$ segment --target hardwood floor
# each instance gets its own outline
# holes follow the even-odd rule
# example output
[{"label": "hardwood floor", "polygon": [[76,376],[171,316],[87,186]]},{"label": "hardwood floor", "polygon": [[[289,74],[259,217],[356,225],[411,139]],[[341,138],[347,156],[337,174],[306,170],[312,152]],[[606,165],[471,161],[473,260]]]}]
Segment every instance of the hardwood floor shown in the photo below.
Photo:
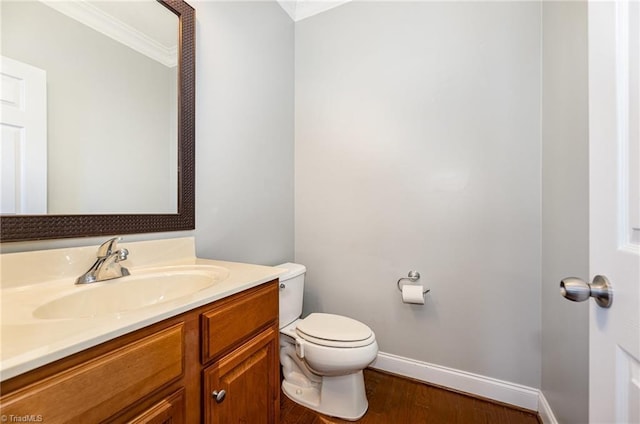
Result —
[{"label": "hardwood floor", "polygon": [[[535,413],[520,410],[435,387],[366,368],[364,372],[366,389],[369,406],[367,413],[356,423],[363,424],[419,424],[423,423],[438,424],[536,424],[540,423]],[[342,424],[351,422],[322,415],[300,406],[281,394],[281,424]]]}]

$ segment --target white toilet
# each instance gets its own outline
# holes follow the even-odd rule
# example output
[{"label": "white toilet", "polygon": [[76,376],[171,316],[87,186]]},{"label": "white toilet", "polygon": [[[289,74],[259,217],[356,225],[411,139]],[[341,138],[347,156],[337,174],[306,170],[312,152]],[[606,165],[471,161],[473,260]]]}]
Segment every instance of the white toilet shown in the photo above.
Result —
[{"label": "white toilet", "polygon": [[363,369],[375,359],[378,352],[378,346],[373,331],[363,323],[343,316],[323,313],[313,313],[304,319],[299,319],[302,313],[305,267],[298,264],[287,263],[276,266],[289,271],[280,277],[280,362],[283,368],[284,379],[282,383],[282,388],[285,395],[295,402],[324,414],[348,420],[357,420],[364,415],[368,407],[363,378]]}]

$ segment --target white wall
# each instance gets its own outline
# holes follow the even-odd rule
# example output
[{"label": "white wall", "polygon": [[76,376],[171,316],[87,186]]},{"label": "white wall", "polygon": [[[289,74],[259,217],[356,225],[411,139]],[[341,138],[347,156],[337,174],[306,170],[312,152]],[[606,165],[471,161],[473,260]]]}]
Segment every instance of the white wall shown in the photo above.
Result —
[{"label": "white wall", "polygon": [[542,304],[542,390],[558,421],[562,423],[586,423],[588,419],[589,375],[588,352],[588,302],[578,303],[569,302],[559,295],[559,282],[563,277],[574,276],[589,280],[588,247],[588,105],[587,42],[587,2],[544,2],[543,7],[542,165],[543,172],[542,207],[542,278],[541,282]]},{"label": "white wall", "polygon": [[[535,387],[540,385],[540,7],[537,3],[496,2],[466,3],[446,2],[352,3],[296,23],[295,260],[308,266],[305,311],[327,311],[351,316],[369,324],[376,333],[381,351]],[[395,282],[413,268],[422,273],[422,282],[432,290],[424,307],[402,304]]]}]

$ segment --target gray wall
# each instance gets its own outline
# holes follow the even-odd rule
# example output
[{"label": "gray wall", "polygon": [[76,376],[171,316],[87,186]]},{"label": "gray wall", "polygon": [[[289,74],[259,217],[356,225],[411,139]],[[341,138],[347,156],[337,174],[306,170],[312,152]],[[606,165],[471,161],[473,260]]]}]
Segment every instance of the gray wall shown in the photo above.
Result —
[{"label": "gray wall", "polygon": [[543,169],[542,226],[542,386],[542,390],[558,421],[562,423],[586,423],[588,419],[588,389],[589,377],[588,350],[588,303],[573,303],[562,298],[559,293],[559,281],[566,276],[576,276],[586,280],[589,276],[588,261],[588,98],[587,49],[587,2],[544,2],[543,7],[542,165]]},{"label": "gray wall", "polygon": [[[383,351],[541,388],[560,423],[587,422],[588,364],[587,305],[566,302],[558,295],[558,280],[567,275],[588,277],[586,22],[585,3],[545,3],[542,10],[543,84],[540,88],[540,14],[539,5],[500,3],[434,4],[405,3],[392,6],[374,3],[347,5],[298,23],[296,33],[296,163],[296,260],[310,267],[306,310],[324,310],[354,316],[373,326]],[[127,241],[196,235],[198,256],[270,264],[293,259],[293,151],[294,25],[276,3],[193,2],[197,17],[197,231],[128,236]],[[418,269],[432,291],[425,307],[402,305],[394,283],[410,269]],[[96,244],[103,238],[2,244],[2,252]],[[542,135],[540,131],[539,96],[542,91]],[[539,345],[540,321],[542,326],[542,354]],[[542,233],[542,262],[538,248]]]},{"label": "gray wall", "polygon": [[[375,331],[381,351],[535,387],[540,385],[540,11],[539,3],[501,2],[462,3],[452,2],[354,2],[296,23],[295,260],[308,266],[305,311],[324,311],[348,315],[367,323]],[[432,289],[425,306],[403,305],[395,282],[412,269],[422,272],[422,282]]]},{"label": "gray wall", "polygon": [[197,48],[199,52],[197,66],[197,164],[197,202],[196,231],[197,253],[204,257],[275,265],[293,258],[293,125],[294,107],[293,86],[294,24],[276,2],[203,2],[192,2],[197,12]]},{"label": "gray wall", "polygon": [[[196,230],[187,232],[125,235],[126,241],[189,236],[196,236],[198,257],[273,265],[293,258],[293,70],[294,24],[276,2],[223,2],[189,1],[196,10],[196,171]],[[2,243],[2,252],[11,252],[99,244],[105,237],[34,242]]]}]

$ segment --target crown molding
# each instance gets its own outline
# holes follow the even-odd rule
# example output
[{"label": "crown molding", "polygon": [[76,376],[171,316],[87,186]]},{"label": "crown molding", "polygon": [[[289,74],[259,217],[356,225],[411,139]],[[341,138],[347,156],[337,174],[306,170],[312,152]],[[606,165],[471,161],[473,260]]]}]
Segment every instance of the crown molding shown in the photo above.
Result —
[{"label": "crown molding", "polygon": [[283,9],[287,12],[294,22],[310,17],[347,3],[352,0],[278,0],[278,2]]},{"label": "crown molding", "polygon": [[127,46],[152,59],[168,67],[176,67],[178,58],[177,46],[170,48],[165,46],[131,26],[104,12],[97,7],[83,0],[69,1],[39,0],[44,4],[61,13]]}]

